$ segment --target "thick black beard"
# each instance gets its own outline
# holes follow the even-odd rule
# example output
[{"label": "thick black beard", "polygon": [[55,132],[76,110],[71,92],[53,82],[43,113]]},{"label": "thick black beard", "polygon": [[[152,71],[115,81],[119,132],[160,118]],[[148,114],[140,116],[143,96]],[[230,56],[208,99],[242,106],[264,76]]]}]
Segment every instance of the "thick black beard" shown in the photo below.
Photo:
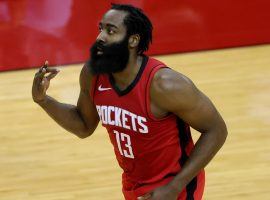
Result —
[{"label": "thick black beard", "polygon": [[[108,45],[103,45],[99,42],[95,42],[92,46],[90,50],[91,57],[89,61],[89,66],[91,71],[93,75],[115,73],[123,71],[126,67],[129,59],[128,38],[129,37],[125,37],[122,41]],[[98,50],[98,47],[102,49],[103,54],[99,55],[97,54]]]}]

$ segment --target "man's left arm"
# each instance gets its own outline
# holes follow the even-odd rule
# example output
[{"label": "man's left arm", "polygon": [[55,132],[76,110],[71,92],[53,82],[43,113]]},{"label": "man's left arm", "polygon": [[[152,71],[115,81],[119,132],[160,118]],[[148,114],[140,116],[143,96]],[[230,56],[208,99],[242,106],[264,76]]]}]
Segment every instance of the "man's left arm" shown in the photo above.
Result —
[{"label": "man's left arm", "polygon": [[[227,136],[227,129],[224,121],[209,98],[199,91],[190,79],[181,74],[169,69],[161,69],[156,74],[151,85],[151,99],[154,104],[161,109],[175,114],[193,128],[199,131],[201,135],[195,145],[188,159],[176,177],[164,188],[157,188],[157,191],[152,191],[158,193],[166,192],[170,196],[169,190],[173,191],[172,199],[174,199],[175,194],[179,194],[190,181],[205,167],[223,145]],[[150,198],[151,199],[155,199],[155,195]]]}]

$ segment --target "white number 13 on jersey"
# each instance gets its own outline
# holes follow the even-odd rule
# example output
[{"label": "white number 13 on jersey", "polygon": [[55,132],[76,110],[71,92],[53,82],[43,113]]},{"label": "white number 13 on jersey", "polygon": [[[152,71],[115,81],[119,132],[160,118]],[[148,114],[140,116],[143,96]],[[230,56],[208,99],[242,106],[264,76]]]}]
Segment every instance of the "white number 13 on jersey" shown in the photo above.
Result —
[{"label": "white number 13 on jersey", "polygon": [[[124,133],[119,133],[118,131],[114,130],[114,132],[116,135],[116,139],[119,151],[121,155],[126,157],[129,158],[134,158],[134,155],[132,149],[131,143],[130,136]],[[122,142],[123,144],[127,149],[123,149],[121,145]]]}]

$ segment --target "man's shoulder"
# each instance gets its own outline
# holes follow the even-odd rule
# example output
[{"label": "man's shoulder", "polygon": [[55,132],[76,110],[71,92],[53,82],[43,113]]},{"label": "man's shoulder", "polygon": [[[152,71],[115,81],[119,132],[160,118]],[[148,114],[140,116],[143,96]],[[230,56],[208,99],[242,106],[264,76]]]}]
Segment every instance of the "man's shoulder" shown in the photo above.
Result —
[{"label": "man's shoulder", "polygon": [[180,109],[184,109],[188,105],[194,104],[194,99],[197,99],[199,93],[196,87],[190,79],[184,75],[169,68],[162,68],[157,71],[153,79],[151,86],[151,97],[154,104],[159,107],[169,112],[175,112]]},{"label": "man's shoulder", "polygon": [[170,68],[161,68],[156,72],[152,81],[152,89],[153,89],[158,92],[162,92],[169,93],[175,91],[180,91],[186,89],[192,85],[192,81],[189,78],[182,74]]}]

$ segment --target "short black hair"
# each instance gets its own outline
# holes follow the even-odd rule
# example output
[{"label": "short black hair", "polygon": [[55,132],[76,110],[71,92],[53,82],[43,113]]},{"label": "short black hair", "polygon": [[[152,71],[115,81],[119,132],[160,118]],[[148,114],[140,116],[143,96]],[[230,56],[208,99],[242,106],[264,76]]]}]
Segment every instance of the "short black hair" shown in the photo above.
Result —
[{"label": "short black hair", "polygon": [[133,34],[137,34],[140,36],[140,40],[137,53],[142,54],[149,49],[149,43],[152,43],[152,33],[153,27],[151,22],[147,16],[144,13],[142,9],[138,8],[128,4],[116,4],[112,3],[111,5],[111,9],[123,11],[129,12],[128,13],[124,20],[124,23],[127,28],[127,35],[129,36]]}]

